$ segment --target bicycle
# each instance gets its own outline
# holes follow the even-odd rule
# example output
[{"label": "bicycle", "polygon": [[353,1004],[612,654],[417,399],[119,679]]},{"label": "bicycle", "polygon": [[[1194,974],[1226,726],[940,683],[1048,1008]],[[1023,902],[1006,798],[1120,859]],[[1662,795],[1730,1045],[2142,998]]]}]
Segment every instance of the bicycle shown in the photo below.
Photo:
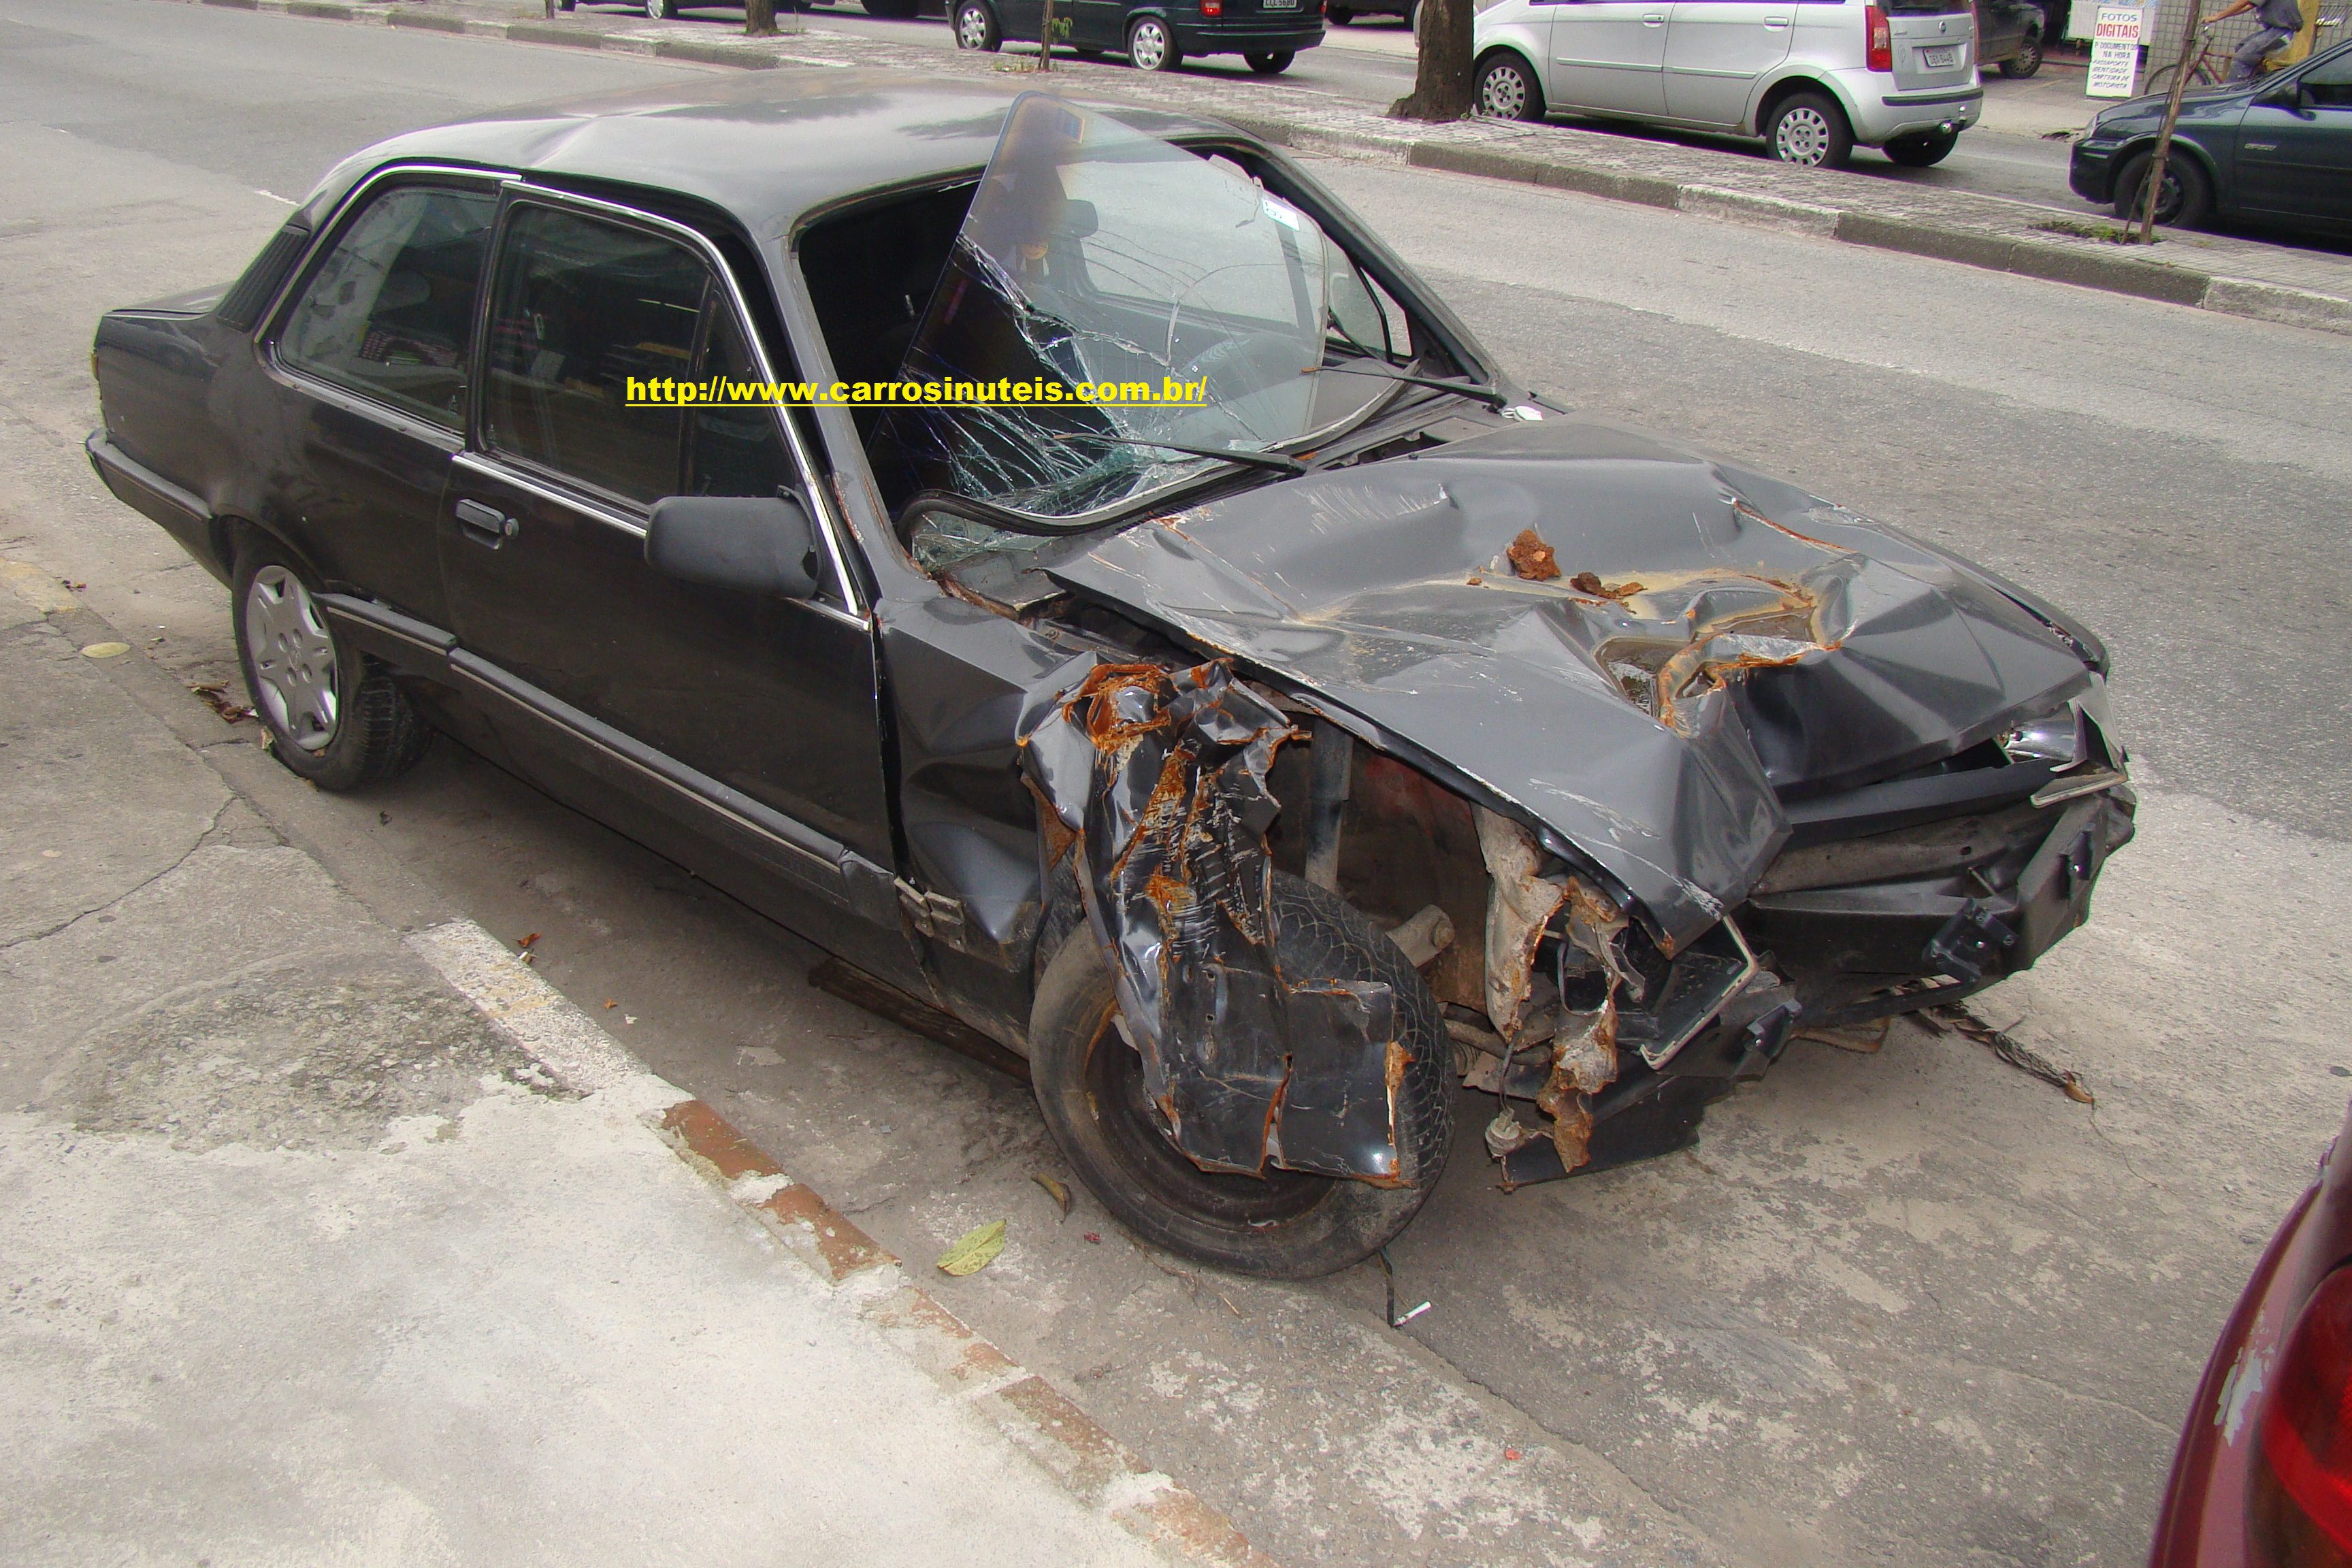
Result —
[{"label": "bicycle", "polygon": [[[2201,44],[2200,51],[2190,64],[2189,86],[2225,86],[2233,59],[2233,50],[2221,47],[2210,24],[2200,29]],[[2144,90],[2150,95],[2168,94],[2181,64],[2177,60],[2150,73]],[[2256,80],[2282,68],[2273,57],[2266,57],[2257,65]],[[2340,18],[2321,17],[2315,26],[2322,29],[2338,25]],[[2315,41],[2313,52],[2319,47]]]}]

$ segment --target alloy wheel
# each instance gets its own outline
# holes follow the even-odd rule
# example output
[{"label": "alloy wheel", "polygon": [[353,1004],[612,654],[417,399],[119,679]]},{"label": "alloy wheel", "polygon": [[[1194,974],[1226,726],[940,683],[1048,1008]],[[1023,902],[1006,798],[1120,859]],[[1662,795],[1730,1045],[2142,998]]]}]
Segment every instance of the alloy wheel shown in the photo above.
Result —
[{"label": "alloy wheel", "polygon": [[956,40],[960,47],[970,50],[984,50],[989,47],[991,29],[989,15],[983,6],[976,4],[969,4],[960,7],[956,14]]},{"label": "alloy wheel", "polygon": [[283,566],[273,564],[260,568],[248,587],[245,618],[247,650],[258,690],[254,693],[277,731],[306,752],[320,752],[334,740],[339,716],[335,647],[320,611],[298,578]]},{"label": "alloy wheel", "polygon": [[1489,70],[1480,84],[1478,110],[1486,116],[1504,120],[1518,120],[1524,112],[1527,103],[1526,85],[1517,71],[1507,68]]},{"label": "alloy wheel", "polygon": [[1146,18],[1137,24],[1129,38],[1129,56],[1131,63],[1138,69],[1152,71],[1161,68],[1167,55],[1168,38],[1163,26],[1155,19]]},{"label": "alloy wheel", "polygon": [[1803,166],[1819,166],[1827,155],[1832,133],[1825,117],[1817,110],[1802,104],[1781,117],[1775,130],[1775,155],[1782,161]]}]

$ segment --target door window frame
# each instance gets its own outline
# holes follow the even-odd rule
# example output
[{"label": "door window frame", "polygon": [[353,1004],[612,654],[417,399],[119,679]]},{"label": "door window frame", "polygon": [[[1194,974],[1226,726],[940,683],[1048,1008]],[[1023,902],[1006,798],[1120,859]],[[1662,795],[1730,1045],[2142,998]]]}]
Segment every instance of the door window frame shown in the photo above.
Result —
[{"label": "door window frame", "polygon": [[[488,247],[470,343],[470,374],[477,388],[486,384],[493,285],[502,260],[513,215],[520,206],[553,209],[639,231],[680,245],[705,264],[754,360],[757,380],[780,381],[769,347],[752,325],[754,319],[740,281],[716,242],[696,227],[635,207],[539,185],[517,174],[499,178],[500,203]],[[606,525],[643,538],[650,508],[593,489],[585,482],[493,447],[485,440],[481,397],[470,398],[460,465],[589,515]],[[781,405],[772,408],[805,509],[820,535],[831,572],[831,597],[801,600],[808,608],[870,629],[872,617],[846,557],[828,485],[789,411]],[[711,334],[707,321],[697,331],[698,353]]]},{"label": "door window frame", "polygon": [[398,431],[457,453],[463,450],[478,399],[478,337],[498,233],[496,214],[476,282],[475,309],[466,352],[468,380],[456,429],[362,390],[329,380],[287,360],[280,346],[290,312],[362,215],[392,188],[438,187],[466,190],[499,200],[503,184],[513,177],[501,172],[425,163],[402,163],[383,165],[355,184],[312,238],[304,254],[261,313],[256,345],[261,364],[275,378],[319,400],[394,426]]}]

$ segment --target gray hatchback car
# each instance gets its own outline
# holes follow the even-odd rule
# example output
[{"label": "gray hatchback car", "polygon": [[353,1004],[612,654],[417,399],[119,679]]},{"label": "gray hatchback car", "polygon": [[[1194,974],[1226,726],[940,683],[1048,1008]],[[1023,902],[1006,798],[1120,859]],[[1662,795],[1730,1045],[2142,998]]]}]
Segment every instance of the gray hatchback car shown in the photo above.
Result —
[{"label": "gray hatchback car", "polygon": [[1762,138],[1778,159],[1803,165],[1842,167],[1856,144],[1879,147],[1897,163],[1923,167],[1942,160],[1981,110],[1975,17],[1969,0],[1502,0],[1475,18],[1477,111],[1496,118],[1539,120],[1555,111],[1620,117],[1674,127]]}]

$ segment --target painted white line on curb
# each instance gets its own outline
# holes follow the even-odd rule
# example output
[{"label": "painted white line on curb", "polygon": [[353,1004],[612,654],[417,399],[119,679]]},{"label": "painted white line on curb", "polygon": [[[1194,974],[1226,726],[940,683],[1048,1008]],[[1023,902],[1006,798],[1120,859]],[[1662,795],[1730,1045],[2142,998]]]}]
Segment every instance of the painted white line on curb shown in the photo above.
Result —
[{"label": "painted white line on curb", "polygon": [[497,1028],[551,1071],[567,1087],[583,1094],[600,1092],[638,1080],[650,1080],[669,1090],[668,1102],[689,1097],[648,1071],[613,1039],[609,1034],[473,920],[459,919],[411,933],[404,943],[475,1005]]}]

